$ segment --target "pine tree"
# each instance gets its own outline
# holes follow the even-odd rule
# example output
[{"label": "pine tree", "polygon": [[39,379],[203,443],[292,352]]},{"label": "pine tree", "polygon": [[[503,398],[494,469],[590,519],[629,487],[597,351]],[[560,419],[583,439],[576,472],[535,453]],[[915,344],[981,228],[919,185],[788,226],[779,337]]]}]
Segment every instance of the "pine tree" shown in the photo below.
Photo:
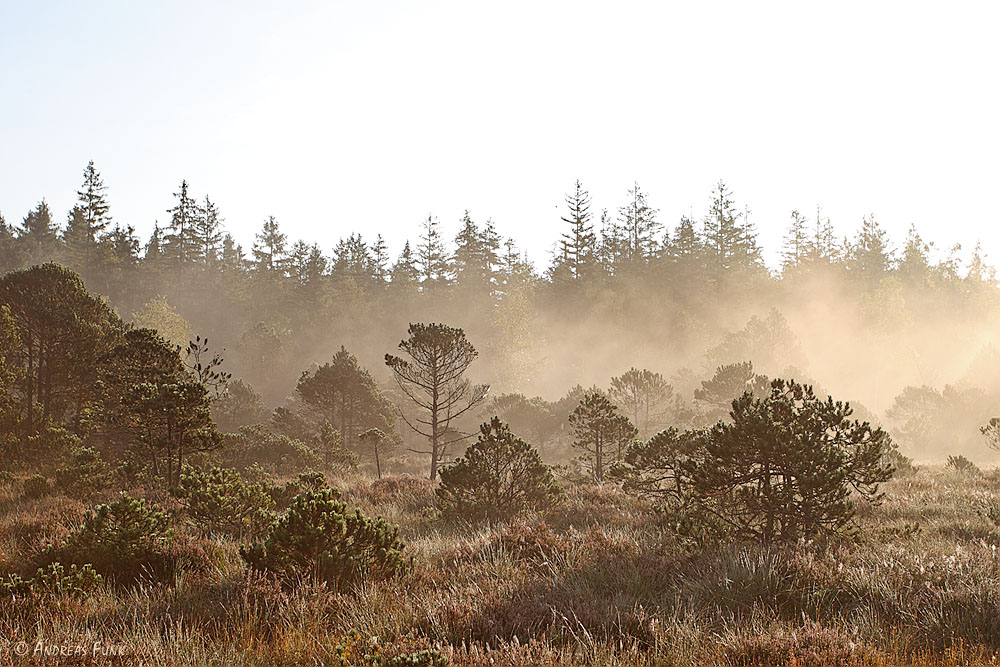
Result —
[{"label": "pine tree", "polygon": [[407,338],[398,346],[410,359],[385,354],[385,362],[392,372],[398,387],[421,411],[421,416],[412,420],[401,412],[402,418],[413,431],[429,439],[430,450],[410,450],[431,455],[430,480],[436,479],[438,469],[449,445],[464,439],[464,435],[453,433],[451,423],[484,401],[490,385],[472,385],[463,375],[478,356],[477,350],[467,339],[463,330],[436,323],[409,325]]},{"label": "pine tree", "polygon": [[634,183],[628,193],[629,203],[619,209],[619,220],[620,226],[624,233],[623,244],[623,260],[628,263],[637,264],[646,263],[656,255],[657,246],[656,235],[663,226],[656,220],[657,210],[650,208],[638,183]]},{"label": "pine tree", "polygon": [[220,258],[220,270],[224,273],[235,275],[243,274],[246,269],[247,260],[241,246],[235,242],[231,235],[227,233],[223,236]]},{"label": "pine tree", "polygon": [[621,459],[625,450],[636,437],[637,431],[629,419],[618,412],[618,408],[605,396],[599,392],[587,392],[568,418],[573,435],[572,446],[582,452],[582,460],[589,469],[594,480],[598,482],[603,481],[610,463]]},{"label": "pine tree", "polygon": [[318,413],[338,430],[347,446],[353,448],[357,447],[359,434],[368,428],[380,428],[384,432],[392,432],[395,419],[394,409],[381,392],[370,373],[360,365],[356,357],[342,346],[331,361],[315,369],[302,372],[295,390],[303,402]]},{"label": "pine tree", "polygon": [[0,275],[20,267],[20,253],[14,233],[14,229],[7,223],[0,213]]},{"label": "pine tree", "polygon": [[782,269],[786,271],[797,267],[805,260],[809,247],[809,241],[805,218],[796,209],[791,212],[791,225],[785,237],[782,253]]},{"label": "pine tree", "polygon": [[46,201],[42,199],[34,209],[25,216],[20,227],[17,231],[17,242],[28,263],[33,264],[40,263],[54,259],[58,251],[59,241],[56,225],[52,222],[51,213]]},{"label": "pine tree", "polygon": [[664,421],[673,408],[674,413],[678,412],[673,388],[661,374],[644,369],[640,370],[633,367],[620,376],[612,378],[609,394],[611,398],[631,416],[633,424],[638,428],[638,435],[644,439],[647,438],[664,425]]},{"label": "pine tree", "polygon": [[926,287],[931,273],[931,267],[929,259],[929,255],[932,244],[925,243],[913,225],[908,232],[906,243],[898,267],[898,272],[905,285],[916,287]]},{"label": "pine tree", "polygon": [[561,261],[567,267],[570,280],[579,281],[587,275],[589,268],[595,260],[596,248],[596,239],[590,210],[591,202],[589,192],[583,188],[581,182],[577,179],[572,193],[566,195],[565,200],[569,212],[560,219],[569,226],[569,230],[561,235]]},{"label": "pine tree", "polygon": [[402,250],[391,270],[390,277],[391,283],[394,288],[407,288],[416,286],[419,279],[419,273],[416,262],[413,255],[409,241],[406,241]]},{"label": "pine tree", "polygon": [[436,492],[439,507],[445,516],[463,519],[503,520],[526,511],[539,511],[549,508],[561,499],[562,494],[549,467],[543,463],[536,449],[512,433],[509,427],[494,416],[490,422],[481,424],[477,442],[470,446],[456,462],[441,471],[441,483]]},{"label": "pine tree", "polygon": [[182,180],[179,191],[173,194],[177,200],[175,206],[167,211],[172,216],[163,239],[163,255],[170,261],[176,264],[178,270],[185,268],[197,257],[198,241],[196,235],[196,227],[202,214],[201,210],[196,201],[189,195],[187,180]]},{"label": "pine tree", "polygon": [[754,230],[745,213],[738,211],[729,189],[724,182],[719,181],[712,195],[712,201],[709,214],[704,223],[706,245],[709,252],[714,281],[717,286],[724,281],[729,273],[735,269],[739,272],[734,278],[740,279],[744,277],[747,271],[760,267],[762,261]]},{"label": "pine tree", "polygon": [[377,284],[383,285],[388,281],[389,275],[389,268],[388,264],[389,260],[387,245],[381,234],[378,234],[375,241],[371,246],[370,250],[372,274]]},{"label": "pine tree", "polygon": [[286,248],[287,236],[280,231],[279,223],[272,215],[262,225],[262,230],[256,236],[256,241],[253,247],[254,265],[256,272],[260,275],[277,278],[283,275],[285,271],[287,260]]},{"label": "pine tree", "polygon": [[219,213],[218,206],[206,196],[193,226],[192,238],[194,242],[193,254],[205,266],[214,266],[217,262],[224,231],[222,225],[223,221]]},{"label": "pine tree", "polygon": [[96,248],[100,237],[111,221],[104,182],[91,159],[84,171],[84,181],[81,190],[77,191],[78,202],[70,218],[72,227],[67,228],[66,239],[67,251],[74,264],[80,268],[85,276],[91,275],[95,270]]},{"label": "pine tree", "polygon": [[446,284],[448,280],[448,260],[446,250],[441,236],[438,220],[429,214],[427,218],[423,223],[423,233],[420,244],[417,249],[417,263],[421,284],[424,289],[434,286]]},{"label": "pine tree", "polygon": [[848,265],[849,269],[869,286],[876,286],[889,270],[892,262],[891,251],[887,234],[875,219],[873,215],[863,217],[862,227],[855,242],[851,247],[850,261]]},{"label": "pine tree", "polygon": [[848,404],[816,398],[811,387],[775,379],[766,395],[759,398],[748,392],[732,403],[731,422],[719,422],[706,436],[704,457],[688,465],[697,497],[710,501],[701,505],[741,535],[768,542],[777,541],[792,542],[824,532],[836,532],[845,528],[855,512],[852,494],[873,502],[879,501],[878,486],[892,477],[893,469],[885,460],[892,443],[885,432],[866,423],[850,420],[853,411]]}]

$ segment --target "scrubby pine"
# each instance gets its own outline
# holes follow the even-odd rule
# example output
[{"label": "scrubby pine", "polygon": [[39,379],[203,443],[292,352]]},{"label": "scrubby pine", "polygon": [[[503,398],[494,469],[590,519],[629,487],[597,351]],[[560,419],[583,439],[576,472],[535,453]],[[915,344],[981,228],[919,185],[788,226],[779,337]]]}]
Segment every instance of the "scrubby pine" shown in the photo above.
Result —
[{"label": "scrubby pine", "polygon": [[817,398],[810,386],[780,379],[772,381],[770,394],[761,398],[747,392],[733,402],[729,421],[720,422],[707,433],[703,456],[684,465],[691,477],[694,492],[703,502],[703,506],[740,535],[768,541],[787,541],[846,529],[857,509],[852,494],[871,502],[880,501],[879,486],[892,477],[893,469],[884,458],[892,444],[887,432],[868,423],[850,420],[853,411],[848,404]]},{"label": "scrubby pine", "polygon": [[490,422],[481,424],[477,441],[467,448],[463,456],[441,471],[441,481],[436,493],[440,509],[446,517],[474,520],[501,520],[528,511],[544,510],[557,502],[563,495],[549,467],[545,465],[533,447],[513,434],[508,426],[497,417],[493,417]]},{"label": "scrubby pine", "polygon": [[307,574],[342,587],[349,587],[364,579],[382,579],[395,576],[407,570],[408,563],[403,553],[405,546],[397,537],[397,529],[390,527],[382,518],[370,519],[357,510],[350,512],[335,490],[327,488],[317,491],[309,491],[297,496],[284,516],[273,525],[264,541],[242,549],[240,553],[251,567],[283,577],[290,582]]}]

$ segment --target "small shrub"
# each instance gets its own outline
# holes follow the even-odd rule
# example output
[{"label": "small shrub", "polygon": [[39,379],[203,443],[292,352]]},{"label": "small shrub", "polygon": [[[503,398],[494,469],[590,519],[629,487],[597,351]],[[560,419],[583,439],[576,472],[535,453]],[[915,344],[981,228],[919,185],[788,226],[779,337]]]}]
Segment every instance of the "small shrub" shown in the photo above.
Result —
[{"label": "small shrub", "polygon": [[297,478],[299,485],[305,489],[314,491],[318,491],[328,486],[327,478],[322,472],[314,471],[308,471],[299,474]]},{"label": "small shrub", "polygon": [[50,484],[45,476],[40,474],[34,474],[23,482],[22,494],[24,498],[33,500],[41,498],[50,494],[51,490]]},{"label": "small shrub", "polygon": [[326,469],[342,473],[357,470],[359,459],[357,454],[344,448],[343,438],[339,431],[328,421],[324,421],[320,426],[318,434],[312,440],[314,449],[322,458]]},{"label": "small shrub", "polygon": [[913,460],[899,452],[898,448],[893,447],[884,455],[884,461],[893,467],[895,471],[894,474],[897,477],[909,477],[916,474],[918,467],[913,464]]},{"label": "small shrub", "polygon": [[57,469],[55,473],[55,488],[69,497],[80,499],[86,499],[110,487],[112,470],[109,465],[103,461],[99,452],[89,447],[82,447],[75,450],[68,465],[63,468]]},{"label": "small shrub", "polygon": [[351,630],[343,642],[335,646],[336,662],[337,667],[445,667],[449,661],[436,649],[423,649],[415,652],[397,656],[387,661],[383,658],[376,638],[371,638],[368,642],[364,641],[356,630]]},{"label": "small shrub", "polygon": [[[328,483],[323,472],[309,471],[300,474],[294,479],[286,482],[284,486],[274,485],[269,485],[268,492],[278,509],[283,510],[288,508],[296,496],[308,491],[317,491],[328,487]],[[340,498],[340,493],[335,491],[338,499]]]},{"label": "small shrub", "polygon": [[981,470],[977,465],[962,455],[948,456],[946,468],[955,472],[966,475],[981,475]]},{"label": "small shrub", "polygon": [[456,462],[441,471],[441,483],[436,492],[440,507],[444,516],[491,520],[503,519],[529,510],[542,510],[552,506],[562,498],[562,493],[549,467],[544,464],[535,449],[512,433],[507,425],[502,423],[497,416],[490,421],[481,425],[479,438]]},{"label": "small shrub", "polygon": [[80,438],[64,428],[50,425],[41,429],[37,434],[29,436],[21,446],[15,449],[21,453],[19,458],[30,465],[47,464],[54,460],[58,460],[79,447],[80,443]]},{"label": "small shrub", "polygon": [[73,563],[68,570],[59,562],[54,562],[43,568],[39,568],[33,578],[24,579],[17,575],[11,575],[5,580],[0,579],[0,598],[12,596],[19,597],[36,597],[42,595],[58,595],[62,594],[81,597],[103,582],[103,577],[89,564],[79,567]]},{"label": "small shrub", "polygon": [[173,569],[167,550],[173,538],[169,517],[156,507],[122,493],[115,501],[88,510],[81,525],[71,532],[60,546],[48,549],[43,555],[42,564],[47,565],[57,562],[82,566],[90,563],[98,573],[122,583],[130,583],[144,577],[162,581],[172,575]]},{"label": "small shrub", "polygon": [[364,576],[382,579],[399,574],[407,568],[402,552],[405,546],[397,537],[397,531],[380,518],[373,520],[365,517],[357,510],[352,514],[347,512],[345,503],[338,500],[339,494],[330,488],[301,494],[295,498],[287,513],[272,526],[264,542],[241,549],[241,555],[252,568],[291,578],[310,574],[337,585],[351,585]]},{"label": "small shrub", "polygon": [[315,469],[321,467],[322,459],[312,448],[302,442],[283,435],[275,435],[260,425],[241,428],[237,434],[226,434],[221,459],[227,465],[241,470],[256,464],[274,472],[285,473],[305,469]]},{"label": "small shrub", "polygon": [[275,502],[265,484],[245,482],[234,469],[216,467],[208,471],[190,471],[182,476],[180,486],[171,491],[185,505],[192,520],[202,531],[236,534],[259,531],[266,528],[275,518],[274,512]]}]

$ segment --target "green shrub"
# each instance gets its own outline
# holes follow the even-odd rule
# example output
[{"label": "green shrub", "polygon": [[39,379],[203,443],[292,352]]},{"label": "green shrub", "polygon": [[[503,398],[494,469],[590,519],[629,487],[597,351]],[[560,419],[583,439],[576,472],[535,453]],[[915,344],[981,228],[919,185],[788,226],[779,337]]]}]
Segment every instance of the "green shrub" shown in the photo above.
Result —
[{"label": "green shrub", "polygon": [[24,579],[17,575],[11,575],[4,580],[0,578],[0,599],[11,596],[20,597],[36,597],[40,595],[54,595],[65,594],[80,598],[102,582],[103,578],[88,564],[79,567],[73,563],[68,570],[59,562],[53,562],[46,567],[38,569],[33,578]]},{"label": "green shrub", "polygon": [[973,462],[962,455],[957,455],[953,456],[948,456],[946,468],[961,474],[974,475],[982,474],[980,468]]},{"label": "green shrub", "polygon": [[562,492],[555,480],[549,467],[544,464],[534,448],[513,434],[507,425],[502,423],[497,416],[490,421],[481,425],[479,438],[455,463],[441,470],[441,483],[436,492],[438,502],[443,514],[452,517],[493,520],[502,519],[530,510],[542,510],[552,506],[562,498]]},{"label": "green shrub", "polygon": [[351,630],[343,642],[334,647],[337,660],[334,664],[338,667],[445,667],[449,661],[436,649],[423,649],[415,652],[397,656],[387,661],[382,656],[376,638],[372,638],[368,642],[364,641],[356,630]]},{"label": "green shrub", "polygon": [[50,485],[46,477],[40,474],[34,474],[23,482],[22,490],[24,499],[37,499],[49,495],[51,491]]},{"label": "green shrub", "polygon": [[[286,510],[297,496],[308,491],[316,491],[329,487],[324,473],[315,471],[307,471],[298,475],[295,479],[287,481],[283,486],[272,484],[268,486],[268,492],[279,510]],[[340,498],[340,493],[335,491],[336,497]]]},{"label": "green shrub", "polygon": [[397,538],[398,529],[392,528],[381,518],[373,520],[365,517],[358,511],[348,513],[344,502],[339,501],[339,495],[333,488],[302,493],[295,498],[287,513],[272,526],[264,542],[241,549],[241,555],[252,568],[291,578],[306,575],[313,575],[337,585],[351,585],[362,577],[387,578],[403,572],[407,566],[402,553],[405,545]]},{"label": "green shrub", "polygon": [[172,494],[179,498],[186,507],[193,522],[205,532],[220,532],[240,535],[246,532],[254,532],[264,530],[275,518],[274,510],[275,502],[265,484],[244,481],[236,470],[216,467],[208,471],[189,471],[182,475],[180,486],[172,490]]},{"label": "green shrub", "polygon": [[90,563],[98,573],[121,583],[130,583],[142,578],[165,580],[173,574],[173,563],[167,551],[173,538],[169,516],[143,500],[135,499],[123,493],[114,501],[88,510],[81,525],[71,532],[60,546],[48,549],[43,555],[42,565],[58,562],[82,566]]},{"label": "green shrub", "polygon": [[110,487],[112,472],[110,466],[103,461],[99,452],[89,447],[80,447],[73,452],[70,462],[67,466],[56,470],[55,475],[55,488],[66,495],[78,499],[86,499]]},{"label": "green shrub", "polygon": [[31,465],[47,464],[56,459],[57,461],[80,446],[80,438],[62,427],[47,425],[37,433],[26,438],[21,447],[16,448],[21,454],[18,458]]},{"label": "green shrub", "polygon": [[272,472],[285,473],[306,469],[316,469],[321,467],[322,459],[311,447],[302,442],[283,435],[275,435],[259,425],[241,428],[237,434],[226,434],[221,457],[225,465],[241,470],[256,464]]}]

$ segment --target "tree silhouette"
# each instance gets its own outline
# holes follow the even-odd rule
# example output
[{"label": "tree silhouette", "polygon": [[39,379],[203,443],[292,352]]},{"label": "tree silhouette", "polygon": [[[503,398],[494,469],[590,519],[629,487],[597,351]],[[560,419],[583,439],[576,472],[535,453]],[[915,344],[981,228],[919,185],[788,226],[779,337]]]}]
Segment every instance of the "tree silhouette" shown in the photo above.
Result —
[{"label": "tree silhouette", "polygon": [[464,439],[464,435],[450,437],[446,435],[454,421],[483,401],[489,390],[489,385],[473,385],[463,375],[479,354],[467,339],[463,330],[436,323],[409,325],[409,337],[399,343],[399,348],[408,356],[409,360],[386,353],[385,362],[392,372],[399,388],[427,415],[411,420],[404,415],[404,420],[411,429],[430,440],[430,450],[410,450],[431,455],[430,480],[436,479],[439,466],[449,444]]}]

